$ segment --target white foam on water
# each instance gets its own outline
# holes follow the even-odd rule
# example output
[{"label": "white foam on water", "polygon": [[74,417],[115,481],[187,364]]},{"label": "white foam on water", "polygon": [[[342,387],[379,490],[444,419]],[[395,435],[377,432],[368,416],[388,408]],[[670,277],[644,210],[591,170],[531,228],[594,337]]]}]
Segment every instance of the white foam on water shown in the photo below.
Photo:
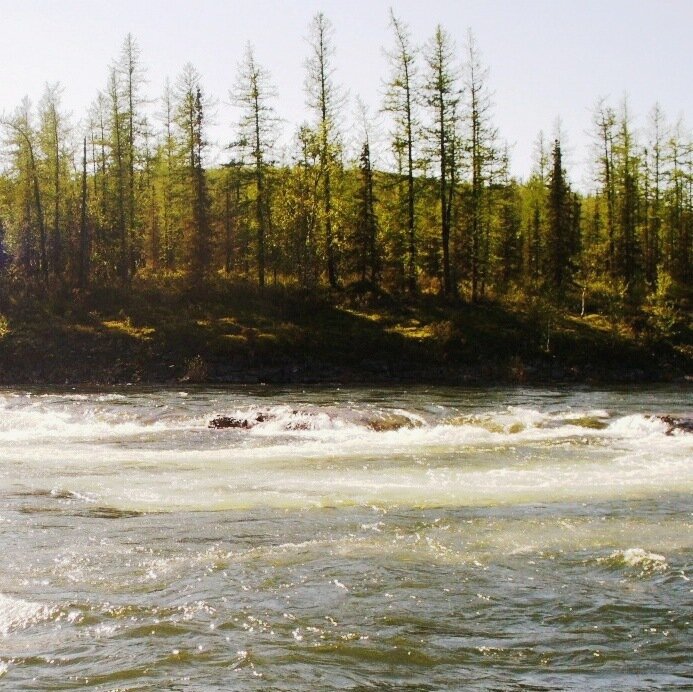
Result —
[{"label": "white foam on water", "polygon": [[670,427],[666,422],[659,417],[655,416],[639,414],[625,416],[617,419],[610,424],[608,429],[611,434],[628,438],[641,438],[645,436],[662,435],[667,433]]},{"label": "white foam on water", "polygon": [[608,558],[602,558],[597,561],[618,568],[627,568],[630,570],[636,570],[640,576],[649,576],[663,573],[668,569],[668,565],[666,557],[660,554],[651,552],[639,547],[635,547],[613,552]]},{"label": "white foam on water", "polygon": [[[115,415],[109,411],[87,408],[80,411],[62,410],[46,410],[40,408],[4,411],[0,417],[0,443],[34,443],[44,440],[50,441],[71,440],[93,440],[134,436],[140,434],[153,434],[186,429],[193,427],[192,421],[158,420],[147,421],[133,417],[129,419]],[[199,419],[194,422],[198,428],[204,425],[204,420]]]},{"label": "white foam on water", "polygon": [[568,411],[563,417],[567,420],[571,420],[588,418],[601,419],[606,419],[610,418],[610,414],[604,409],[589,409],[584,411]]},{"label": "white foam on water", "polygon": [[597,421],[596,428],[608,423],[608,435],[627,438],[666,433],[669,426],[659,418],[645,415],[632,415],[609,421],[609,413],[602,409],[572,410],[548,413],[527,407],[511,406],[501,410],[448,418],[398,408],[375,408],[359,406],[261,405],[255,404],[201,413],[197,409],[186,412],[185,401],[176,394],[176,410],[169,410],[173,404],[148,406],[146,401],[129,401],[123,394],[39,396],[0,395],[0,443],[36,443],[63,440],[70,441],[109,440],[140,435],[163,436],[170,432],[201,431],[216,416],[227,416],[247,423],[244,427],[249,438],[269,438],[280,435],[298,440],[324,440],[333,444],[367,437],[372,442],[378,439],[388,444],[399,439],[405,444],[439,444],[443,441],[453,445],[501,440],[505,437],[522,440],[561,439],[575,435],[596,436],[605,434],[584,424],[585,419]]},{"label": "white foam on water", "polygon": [[[290,438],[290,445],[301,444],[301,453],[311,453],[311,443],[322,442],[333,446],[334,453],[352,453],[355,446],[365,450],[377,451],[392,448],[410,448],[445,445],[453,447],[509,441],[562,439],[577,435],[594,436],[600,432],[575,423],[580,419],[591,416],[593,412],[573,413],[567,418],[553,416],[529,409],[512,408],[504,411],[475,416],[467,416],[440,420],[428,419],[419,414],[400,409],[371,411],[356,410],[294,409],[290,407],[269,407],[265,409],[239,409],[226,414],[238,421],[248,438]],[[263,446],[263,453],[271,454],[267,447]],[[222,436],[229,431],[217,431]],[[279,453],[286,453],[282,447]]]},{"label": "white foam on water", "polygon": [[623,559],[624,563],[632,567],[641,567],[652,566],[658,571],[664,571],[667,567],[667,562],[665,556],[655,553],[649,552],[641,548],[630,548],[621,552],[619,556]]},{"label": "white foam on water", "polygon": [[480,467],[450,460],[446,465],[432,466],[417,457],[379,464],[377,458],[364,465],[348,455],[342,459],[327,460],[324,456],[276,457],[270,461],[265,455],[262,463],[226,455],[211,463],[200,458],[185,470],[173,469],[163,460],[157,470],[97,479],[98,485],[93,491],[100,503],[128,510],[163,511],[182,509],[225,509],[262,506],[281,508],[348,505],[377,506],[470,506],[492,504],[517,504],[525,502],[588,501],[645,497],[668,492],[685,492],[693,490],[693,476],[687,459],[628,459],[624,458],[589,461],[582,459],[560,462],[546,461],[532,465]]},{"label": "white foam on water", "polygon": [[28,601],[20,598],[8,596],[0,593],[0,634],[6,636],[13,631],[27,627],[40,621],[48,619],[51,614],[51,610],[47,605],[36,602]]},{"label": "white foam on water", "polygon": [[[613,418],[605,409],[590,407],[543,411],[532,407],[512,406],[460,415],[454,408],[427,407],[425,412],[363,404],[324,405],[252,404],[226,406],[200,414],[205,402],[190,403],[173,392],[168,399],[115,399],[99,403],[95,395],[60,397],[0,396],[0,454],[6,463],[0,469],[0,485],[24,487],[36,492],[53,491],[56,501],[137,510],[213,509],[254,506],[305,507],[344,504],[437,506],[647,496],[655,492],[683,492],[693,487],[693,434],[668,434],[669,426],[660,418],[642,413]],[[240,429],[209,430],[208,422],[220,414],[248,424]]]}]

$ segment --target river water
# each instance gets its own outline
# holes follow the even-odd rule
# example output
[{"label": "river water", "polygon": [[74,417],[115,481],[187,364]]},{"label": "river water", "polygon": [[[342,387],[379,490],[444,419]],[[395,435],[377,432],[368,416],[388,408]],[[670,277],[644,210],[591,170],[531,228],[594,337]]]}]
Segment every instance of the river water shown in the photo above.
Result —
[{"label": "river water", "polygon": [[[416,388],[410,389],[237,389],[0,390],[0,688],[11,690],[388,690],[602,690],[693,689],[693,547],[693,434],[671,429],[657,414],[691,415],[690,388],[588,390]],[[236,428],[209,429],[215,416],[233,417]]]}]

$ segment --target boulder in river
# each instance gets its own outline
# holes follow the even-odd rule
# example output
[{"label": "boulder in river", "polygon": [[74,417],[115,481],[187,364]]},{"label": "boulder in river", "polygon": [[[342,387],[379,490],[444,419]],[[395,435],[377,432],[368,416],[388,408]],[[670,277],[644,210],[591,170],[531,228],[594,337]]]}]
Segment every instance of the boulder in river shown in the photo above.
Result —
[{"label": "boulder in river", "polygon": [[666,434],[671,435],[676,430],[680,430],[687,433],[693,433],[693,417],[684,417],[668,415],[659,416],[659,419],[669,426]]},{"label": "boulder in river", "polygon": [[210,421],[208,427],[215,429],[226,429],[230,428],[239,429],[249,429],[260,423],[270,420],[272,416],[260,412],[253,417],[239,418],[228,416],[217,416]]}]

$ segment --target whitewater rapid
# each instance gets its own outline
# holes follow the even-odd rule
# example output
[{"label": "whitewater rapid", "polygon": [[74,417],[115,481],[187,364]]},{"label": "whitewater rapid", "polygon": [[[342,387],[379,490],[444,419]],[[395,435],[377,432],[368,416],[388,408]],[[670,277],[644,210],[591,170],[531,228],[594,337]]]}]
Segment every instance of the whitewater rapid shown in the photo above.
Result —
[{"label": "whitewater rapid", "polygon": [[[253,397],[216,394],[203,406],[200,398],[172,390],[149,401],[146,394],[8,393],[0,396],[0,481],[5,485],[124,511],[214,510],[257,507],[294,508],[347,505],[424,507],[639,498],[693,490],[693,435],[670,426],[661,416],[672,411],[621,413],[599,408],[576,408],[573,403],[541,409],[529,406],[484,404],[475,411],[455,404],[420,401],[409,408],[385,401],[313,403],[308,397],[284,403],[247,400]],[[212,429],[209,422],[221,414],[237,422],[237,428]]]}]

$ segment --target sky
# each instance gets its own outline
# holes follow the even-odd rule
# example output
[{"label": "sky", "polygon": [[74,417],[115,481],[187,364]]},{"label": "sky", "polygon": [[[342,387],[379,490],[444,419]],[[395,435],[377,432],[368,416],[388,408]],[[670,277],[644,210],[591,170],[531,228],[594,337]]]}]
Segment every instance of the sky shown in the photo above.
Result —
[{"label": "sky", "polygon": [[[599,96],[618,107],[627,94],[635,126],[646,127],[648,113],[657,101],[672,122],[681,117],[693,125],[693,0],[322,0],[117,0],[0,0],[0,112],[10,113],[26,94],[37,103],[47,82],[61,82],[64,104],[76,127],[106,80],[109,65],[117,58],[126,33],[132,33],[140,47],[147,80],[146,93],[152,100],[160,94],[167,75],[173,82],[185,63],[191,62],[201,74],[204,88],[215,100],[212,138],[219,147],[233,140],[238,114],[230,103],[229,93],[248,42],[253,44],[258,62],[269,71],[278,93],[276,108],[283,121],[284,141],[289,141],[297,126],[307,118],[304,87],[308,26],[315,13],[323,11],[335,28],[335,79],[349,94],[344,124],[348,140],[353,101],[357,95],[377,114],[388,69],[384,49],[392,45],[388,8],[409,25],[415,44],[424,44],[439,23],[453,36],[461,56],[468,28],[473,32],[483,60],[490,70],[488,83],[493,95],[493,119],[501,138],[509,143],[513,174],[524,178],[531,172],[533,147],[540,129],[551,137],[560,118],[568,173],[579,186],[590,187],[589,151],[591,116]],[[385,123],[375,129],[384,134]]]}]

